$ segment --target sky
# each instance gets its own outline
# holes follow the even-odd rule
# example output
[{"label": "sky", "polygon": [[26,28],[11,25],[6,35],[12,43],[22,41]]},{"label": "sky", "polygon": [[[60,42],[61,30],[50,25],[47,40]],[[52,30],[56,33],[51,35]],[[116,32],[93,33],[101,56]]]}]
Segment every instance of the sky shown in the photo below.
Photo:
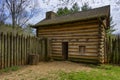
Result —
[{"label": "sky", "polygon": [[113,18],[114,23],[116,24],[115,27],[116,31],[113,33],[120,33],[120,0],[70,0],[70,3],[66,3],[59,0],[38,0],[36,5],[39,5],[36,7],[40,8],[40,10],[39,14],[32,18],[29,22],[30,23],[35,24],[39,22],[40,21],[45,18],[45,13],[48,11],[52,11],[56,12],[59,7],[63,7],[67,5],[68,8],[71,8],[74,3],[77,2],[80,8],[82,6],[84,2],[89,3],[89,7],[90,6],[93,8],[102,7],[100,6],[110,5],[111,15]]}]

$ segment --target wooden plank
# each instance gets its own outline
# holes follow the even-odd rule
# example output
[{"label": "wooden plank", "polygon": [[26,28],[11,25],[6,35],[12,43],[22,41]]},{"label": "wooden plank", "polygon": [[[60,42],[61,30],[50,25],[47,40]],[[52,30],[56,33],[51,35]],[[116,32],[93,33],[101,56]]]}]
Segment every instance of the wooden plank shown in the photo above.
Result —
[{"label": "wooden plank", "polygon": [[61,48],[52,48],[52,50],[56,50],[61,51],[63,49]]},{"label": "wooden plank", "polygon": [[84,53],[86,54],[82,54],[74,53],[75,54],[69,53],[68,57],[69,56],[73,56],[78,57],[98,57],[98,54],[93,54],[95,53],[90,54]]},{"label": "wooden plank", "polygon": [[[98,42],[96,41],[90,42],[92,41],[86,42],[87,41],[83,42],[79,42],[75,41],[76,42],[67,41],[69,42],[69,46],[74,46],[83,45],[83,44],[87,46],[87,45],[91,44],[95,45],[93,44],[98,44]],[[63,42],[52,42],[52,46],[61,46],[61,43]]]},{"label": "wooden plank", "polygon": [[[69,28],[71,27],[67,28],[60,28],[62,29],[56,28],[57,29],[54,28],[50,30],[49,29],[43,30],[45,29],[41,30],[43,29],[39,30],[39,33],[37,34],[46,34],[44,33],[51,34],[55,34],[55,33],[59,34],[68,33],[78,33],[78,31],[82,32],[86,31],[84,32],[94,31],[98,31],[98,26],[94,26],[94,24],[92,27],[92,25],[88,27],[86,26],[82,27],[82,28],[78,26],[77,28],[73,27]],[[76,31],[77,32],[75,32],[75,31]],[[59,33],[57,33],[57,32],[58,32]],[[63,32],[64,33],[62,33],[62,32]]]},{"label": "wooden plank", "polygon": [[60,46],[50,46],[53,48],[63,48]]},{"label": "wooden plank", "polygon": [[18,40],[19,44],[18,45],[18,64],[21,65],[21,36],[19,34]]},{"label": "wooden plank", "polygon": [[2,37],[1,34],[3,33],[0,33],[0,69],[2,69]]},{"label": "wooden plank", "polygon": [[[57,34],[46,34],[40,36],[49,37],[68,37],[66,36],[70,37],[75,36],[81,36],[79,37],[86,36],[99,36],[98,31],[92,31],[90,32],[89,30],[88,32],[84,33],[86,32],[83,32],[79,33],[81,32],[77,33],[69,33],[65,34],[67,33],[59,34],[55,33]],[[103,35],[103,37],[104,37],[104,36]]]},{"label": "wooden plank", "polygon": [[7,58],[8,62],[7,60],[8,63],[8,67],[10,67],[10,35],[11,34],[7,33],[7,56],[8,60]]},{"label": "wooden plank", "polygon": [[[83,42],[83,40],[75,39],[71,39],[67,40],[67,38],[65,41],[65,39],[61,41],[57,41],[57,40],[52,41],[52,44],[56,44],[54,43],[58,44],[62,44],[60,43],[67,41],[65,42],[74,43],[94,43],[94,42],[98,43],[100,41],[88,41],[90,40],[86,38]],[[58,48],[58,45],[55,45],[52,47],[57,46]]]},{"label": "wooden plank", "polygon": [[[52,36],[48,38],[59,39],[74,39],[72,38],[78,39],[82,39],[86,38],[87,40],[87,38],[96,39],[98,38],[98,35],[94,35],[93,37],[93,35],[87,36],[83,35],[85,36],[63,36],[65,37],[61,36],[55,36],[57,37],[53,36]],[[46,37],[48,37],[47,35]],[[45,36],[44,35],[44,37],[45,37]]]},{"label": "wooden plank", "polygon": [[[69,51],[69,54],[80,54],[79,51]],[[84,55],[85,54],[98,54],[98,52],[93,52],[85,51]]]},{"label": "wooden plank", "polygon": [[62,53],[61,55],[59,54],[52,54],[52,57],[62,57]]},{"label": "wooden plank", "polygon": [[[83,28],[85,25],[88,29],[88,27],[98,26],[97,23],[93,23],[85,24],[78,25],[76,22],[73,26],[73,24],[70,25],[70,24],[65,25],[65,24],[61,26],[62,25],[58,25],[47,27],[41,27],[43,28],[39,27],[38,30],[52,30],[55,29],[53,30],[60,29],[62,30],[64,28],[65,29],[69,28],[73,28],[74,25],[74,28],[78,28],[79,27]],[[40,31],[38,31],[38,32],[39,32]]]},{"label": "wooden plank", "polygon": [[17,33],[16,35],[16,64],[18,67],[19,63],[19,37]]},{"label": "wooden plank", "polygon": [[60,51],[53,51],[53,49],[51,54],[62,54],[62,50]]},{"label": "wooden plank", "polygon": [[24,56],[23,49],[23,33],[21,36],[21,65],[23,65],[23,54]]},{"label": "wooden plank", "polygon": [[[98,51],[98,49],[96,48],[85,48],[86,51]],[[79,51],[79,47],[77,48],[69,48],[68,51]],[[61,49],[56,49],[58,48],[54,49],[55,50],[63,50]]]},{"label": "wooden plank", "polygon": [[14,34],[10,33],[10,48],[11,46],[10,51],[10,65],[12,68],[13,64],[13,35]]},{"label": "wooden plank", "polygon": [[30,42],[29,36],[27,36],[27,37],[26,41],[27,39],[26,45],[27,49],[26,54],[26,62],[28,65],[28,55],[30,52],[29,48],[30,50],[30,44],[29,46]]},{"label": "wooden plank", "polygon": [[98,64],[99,60],[98,62],[98,59],[90,59],[78,58],[69,57],[68,60],[73,61],[81,62],[88,63],[93,63]]},{"label": "wooden plank", "polygon": [[2,59],[2,66],[0,67],[4,68],[4,35],[5,34],[1,33],[1,39],[2,37],[1,41],[2,39],[1,43],[2,43],[1,47]]},{"label": "wooden plank", "polygon": [[4,38],[4,53],[5,51],[4,57],[4,61],[5,65],[4,68],[7,68],[7,35],[5,33]]},{"label": "wooden plank", "polygon": [[13,66],[16,66],[16,39],[15,41],[16,38],[14,34],[13,39]]},{"label": "wooden plank", "polygon": [[27,46],[26,48],[27,42],[27,40],[25,36],[24,38],[24,59],[25,59],[24,63],[26,66],[27,62],[26,58],[27,59],[26,57],[27,51]]},{"label": "wooden plank", "polygon": [[[86,45],[86,47],[85,45],[86,49],[95,49],[99,47],[96,45]],[[77,48],[78,50],[79,46],[73,45],[74,46],[69,46],[69,50],[71,48]],[[55,48],[60,48],[62,46],[56,46],[53,48],[57,47]]]},{"label": "wooden plank", "polygon": [[99,58],[97,57],[85,56],[70,56],[67,58],[73,58],[86,59],[92,59],[97,60]]},{"label": "wooden plank", "polygon": [[93,45],[98,45],[98,42],[91,42],[93,43],[88,42],[84,43],[86,42],[82,43],[78,43],[80,42],[76,43],[78,42],[74,43],[76,42],[72,43],[70,41],[69,46],[75,46],[76,45],[77,46],[82,45],[86,46],[90,45],[88,46]]}]

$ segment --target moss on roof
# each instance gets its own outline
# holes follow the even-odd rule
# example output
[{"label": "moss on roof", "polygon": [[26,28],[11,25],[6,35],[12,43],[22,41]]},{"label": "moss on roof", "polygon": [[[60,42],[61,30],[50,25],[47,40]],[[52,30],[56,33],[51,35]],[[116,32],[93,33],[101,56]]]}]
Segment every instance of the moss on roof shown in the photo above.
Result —
[{"label": "moss on roof", "polygon": [[98,7],[100,8],[91,9],[86,11],[82,11],[75,13],[70,14],[61,16],[57,16],[51,19],[45,19],[41,21],[32,27],[36,28],[42,26],[49,25],[53,24],[51,25],[57,24],[69,22],[73,21],[86,20],[84,19],[96,18],[94,17],[98,18],[96,17],[102,17],[109,18],[110,14],[110,6],[108,5],[109,6]]}]

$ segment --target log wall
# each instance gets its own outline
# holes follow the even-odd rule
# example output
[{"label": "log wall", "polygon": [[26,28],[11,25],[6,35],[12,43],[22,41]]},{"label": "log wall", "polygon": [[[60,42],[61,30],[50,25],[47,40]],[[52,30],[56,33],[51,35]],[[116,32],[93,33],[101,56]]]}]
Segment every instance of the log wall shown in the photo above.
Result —
[{"label": "log wall", "polygon": [[100,37],[99,46],[99,62],[101,63],[105,63],[106,61],[107,56],[106,51],[106,40],[105,27],[101,24],[99,24],[99,36],[100,34],[99,39]]},{"label": "log wall", "polygon": [[[37,33],[38,37],[46,37],[51,39],[51,57],[54,59],[59,59],[63,60],[62,51],[62,42],[68,42],[68,59],[70,60],[86,62],[93,62],[98,63],[99,61],[99,54],[100,40],[104,39],[102,38],[100,38],[100,30],[99,21],[96,19],[91,19],[93,20],[86,21],[76,22],[74,23],[54,25],[49,26],[39,27],[37,31],[38,31]],[[81,54],[79,50],[79,46],[85,46],[85,53],[83,54]],[[102,45],[102,42],[101,43]]]}]

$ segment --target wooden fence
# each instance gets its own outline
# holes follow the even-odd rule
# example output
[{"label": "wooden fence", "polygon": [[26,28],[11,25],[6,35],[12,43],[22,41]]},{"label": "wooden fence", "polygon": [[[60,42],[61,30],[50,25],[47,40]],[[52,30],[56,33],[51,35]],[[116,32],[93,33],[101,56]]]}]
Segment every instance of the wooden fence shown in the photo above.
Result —
[{"label": "wooden fence", "polygon": [[45,39],[41,39],[34,37],[29,36],[19,35],[18,34],[14,35],[12,33],[8,34],[10,33],[6,34],[0,33],[0,69],[13,66],[25,65],[28,64],[28,55],[31,54],[38,54],[39,56],[39,61],[43,59],[44,59],[45,55],[46,48],[44,44],[45,44],[46,40]]},{"label": "wooden fence", "polygon": [[115,64],[119,64],[120,66],[120,35],[117,35],[113,37],[109,37],[107,40],[107,46],[108,44],[107,49],[107,55],[108,53],[107,58],[109,63]]}]

